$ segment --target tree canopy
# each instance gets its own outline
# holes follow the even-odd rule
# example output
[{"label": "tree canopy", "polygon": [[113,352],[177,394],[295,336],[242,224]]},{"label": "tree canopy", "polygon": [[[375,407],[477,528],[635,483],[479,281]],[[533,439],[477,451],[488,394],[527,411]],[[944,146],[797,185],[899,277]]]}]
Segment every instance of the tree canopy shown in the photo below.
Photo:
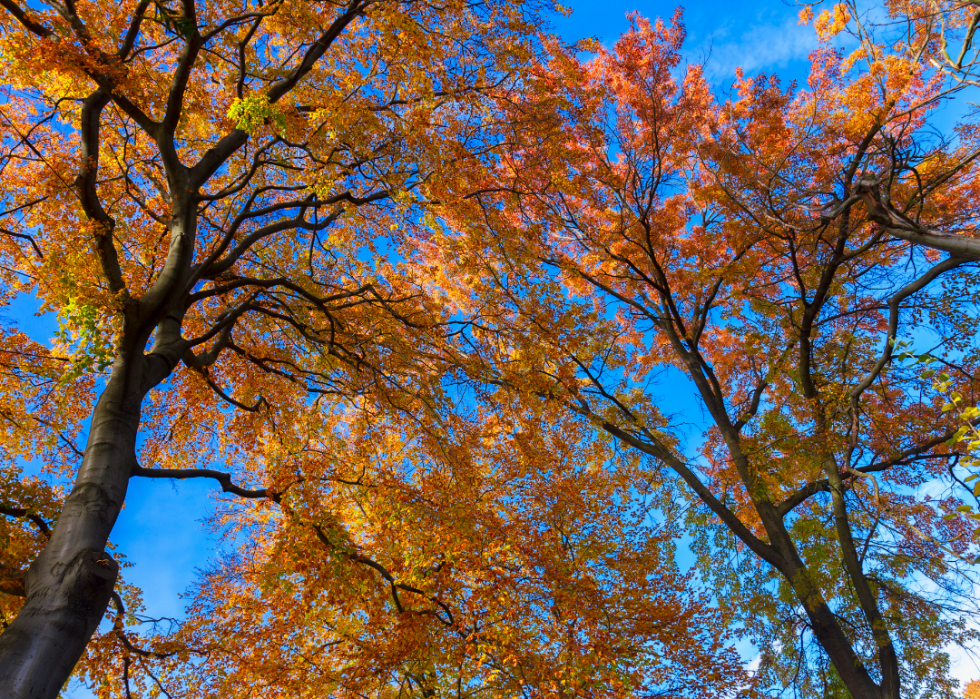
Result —
[{"label": "tree canopy", "polygon": [[[492,410],[476,396],[456,396],[419,349],[445,329],[447,313],[410,257],[439,183],[473,167],[491,170],[505,144],[496,128],[543,50],[534,3],[356,2],[274,4],[56,3],[43,12],[4,2],[3,215],[4,295],[31,294],[59,316],[58,342],[48,348],[10,330],[5,336],[5,481],[4,630],[0,640],[0,685],[9,697],[55,697],[73,668],[103,695],[182,694],[333,694],[556,691],[569,688],[610,695],[646,687],[706,694],[723,693],[741,678],[737,659],[725,641],[725,622],[672,561],[673,530],[651,531],[647,506],[625,470],[606,471],[611,447],[559,419],[545,435],[521,427],[536,415],[522,407]],[[243,502],[222,515],[237,548],[204,579],[186,625],[137,639],[128,628],[142,621],[138,593],[121,582],[108,539],[131,477],[212,478]],[[74,484],[66,496],[38,478],[21,478],[19,459],[39,460]]]},{"label": "tree canopy", "polygon": [[[790,687],[801,696],[948,696],[946,643],[973,639],[978,530],[976,471],[976,272],[977,132],[972,113],[951,129],[938,132],[931,115],[972,87],[970,52],[977,14],[972,10],[895,7],[889,20],[874,26],[860,7],[842,3],[815,18],[803,11],[826,43],[812,54],[808,83],[783,87],[775,77],[739,77],[728,99],[715,99],[695,64],[680,72],[683,28],[678,14],[670,24],[636,18],[632,30],[586,64],[559,53],[549,63],[554,89],[527,109],[547,111],[552,120],[509,155],[509,187],[463,199],[451,228],[426,248],[478,324],[448,348],[477,380],[560,405],[606,432],[621,445],[647,456],[693,505],[686,516],[702,573],[761,649],[761,685]],[[685,445],[684,417],[672,413],[679,380],[701,401],[706,423],[705,436]],[[957,26],[965,57],[948,57]]]},{"label": "tree canopy", "polygon": [[[3,327],[0,589],[0,697],[55,697],[73,672],[103,697],[693,696],[954,697],[946,647],[974,644],[978,524],[977,167],[980,146],[975,113],[944,126],[940,107],[961,108],[976,88],[978,10],[971,4],[804,7],[800,18],[821,36],[805,85],[740,74],[727,97],[714,94],[697,64],[683,64],[683,15],[656,22],[637,16],[615,46],[565,45],[547,32],[549,5],[514,1],[352,0],[348,2],[48,2],[46,9],[0,0],[4,95],[0,108],[0,281],[4,301],[30,294],[58,317],[59,332],[49,345]],[[110,536],[131,478],[209,479],[226,494],[212,518],[225,551],[197,582],[185,619],[164,624],[145,615],[138,590],[127,584]],[[742,637],[761,651],[758,669],[748,672],[732,644]],[[682,390],[701,403],[700,415],[679,413]],[[693,567],[682,566],[679,546],[692,550]],[[27,461],[48,475],[24,475]]]}]

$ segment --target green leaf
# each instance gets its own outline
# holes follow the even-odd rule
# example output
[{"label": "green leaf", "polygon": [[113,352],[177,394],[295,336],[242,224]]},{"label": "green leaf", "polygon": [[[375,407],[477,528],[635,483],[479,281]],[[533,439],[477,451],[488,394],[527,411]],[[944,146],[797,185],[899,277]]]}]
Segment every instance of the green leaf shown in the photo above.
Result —
[{"label": "green leaf", "polygon": [[270,103],[268,97],[264,95],[250,95],[242,99],[235,99],[228,111],[228,117],[236,121],[236,127],[241,130],[250,133],[263,124],[268,123],[274,126],[277,131],[283,130],[285,126],[285,117],[280,110],[277,105]]}]

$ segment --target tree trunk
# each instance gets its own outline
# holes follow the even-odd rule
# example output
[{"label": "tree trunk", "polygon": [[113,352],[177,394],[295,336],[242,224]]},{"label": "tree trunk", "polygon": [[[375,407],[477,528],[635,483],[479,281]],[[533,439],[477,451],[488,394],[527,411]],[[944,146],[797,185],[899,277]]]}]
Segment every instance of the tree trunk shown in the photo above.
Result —
[{"label": "tree trunk", "polygon": [[898,694],[886,691],[876,683],[856,655],[851,644],[842,630],[830,607],[820,598],[818,602],[812,594],[812,583],[807,572],[799,568],[795,573],[794,579],[790,581],[803,605],[810,622],[813,634],[828,655],[843,683],[853,699],[899,699]]},{"label": "tree trunk", "polygon": [[95,407],[82,465],[47,545],[30,567],[25,580],[26,604],[0,638],[0,699],[56,699],[105,613],[118,574],[118,565],[104,550],[124,500],[134,459],[143,393],[140,386],[141,363],[117,359],[106,388]]},{"label": "tree trunk", "polygon": [[807,615],[815,638],[828,655],[839,676],[853,699],[899,699],[897,683],[893,688],[884,689],[877,684],[857,656],[851,644],[830,607],[813,581],[805,564],[799,556],[786,530],[780,521],[771,523],[767,529],[786,565],[780,567],[780,571],[790,584]]}]

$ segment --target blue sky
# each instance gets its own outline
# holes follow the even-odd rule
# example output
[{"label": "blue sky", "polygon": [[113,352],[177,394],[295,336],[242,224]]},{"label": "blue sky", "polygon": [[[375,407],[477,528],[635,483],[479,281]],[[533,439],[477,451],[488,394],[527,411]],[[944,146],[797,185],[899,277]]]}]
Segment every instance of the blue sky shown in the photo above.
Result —
[{"label": "blue sky", "polygon": [[[143,588],[148,615],[181,617],[184,602],[181,597],[195,578],[195,571],[207,567],[216,543],[203,521],[214,508],[216,489],[213,483],[204,481],[172,483],[159,480],[134,479],[112,539],[134,566],[123,572],[126,580]],[[791,80],[804,81],[807,75],[807,55],[817,44],[812,28],[798,25],[796,7],[777,0],[728,0],[724,2],[703,2],[687,6],[684,14],[689,37],[685,54],[690,62],[705,62],[705,73],[715,90],[723,94],[733,78],[739,65],[748,73],[779,73],[785,85]],[[572,0],[572,16],[556,18],[555,29],[568,41],[595,36],[608,47],[628,27],[627,12],[636,11],[647,17],[671,17],[676,5],[670,2],[639,3],[634,0]],[[23,298],[2,311],[6,319],[16,321],[25,332],[44,342],[55,334],[52,317],[35,318],[36,304]],[[980,675],[980,671],[965,659],[957,664],[956,673],[963,681]],[[71,693],[78,699],[92,695],[77,687]]]},{"label": "blue sky", "polygon": [[[807,55],[817,44],[812,28],[798,25],[798,8],[777,0],[725,0],[684,5],[684,20],[688,33],[685,53],[690,62],[704,62],[706,75],[716,90],[724,91],[734,78],[736,67],[741,66],[748,74],[777,72],[789,79],[803,80],[807,73]],[[557,19],[556,30],[569,41],[594,36],[607,46],[628,28],[627,13],[635,11],[649,18],[670,18],[679,3],[657,2],[574,0],[569,4],[573,11],[570,17]]]}]

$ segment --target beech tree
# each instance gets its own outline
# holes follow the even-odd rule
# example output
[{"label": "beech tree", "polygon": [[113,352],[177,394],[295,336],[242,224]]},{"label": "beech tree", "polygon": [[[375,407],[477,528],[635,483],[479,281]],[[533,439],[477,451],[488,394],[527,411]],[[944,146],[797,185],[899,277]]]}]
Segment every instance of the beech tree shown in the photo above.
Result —
[{"label": "beech tree", "polygon": [[[165,477],[159,467],[204,465],[215,450],[228,462],[249,453],[248,437],[259,418],[313,392],[354,394],[383,373],[383,363],[422,308],[409,280],[396,282],[384,250],[416,184],[451,166],[478,131],[482,92],[507,89],[508,75],[530,48],[535,6],[357,1],[348,3],[122,3],[52,3],[45,11],[3,2],[3,133],[5,294],[32,293],[61,316],[65,342],[59,357],[8,334],[13,376],[27,372],[31,351],[53,369],[23,430],[63,434],[69,444],[79,423],[74,393],[97,393],[77,474],[42,550],[24,577],[25,603],[0,637],[0,684],[6,697],[56,696],[100,621],[113,592],[118,565],[105,546],[132,476]],[[243,414],[234,416],[201,402],[206,387]],[[43,503],[30,498],[4,514],[27,510],[43,518]],[[146,397],[167,380],[172,401]],[[102,382],[91,379],[92,368],[108,371]]]},{"label": "beech tree", "polygon": [[[673,562],[674,526],[652,527],[638,463],[558,415],[463,389],[433,339],[454,331],[453,308],[414,256],[445,208],[437,192],[481,180],[496,167],[516,104],[531,87],[527,72],[545,48],[539,4],[356,0],[349,2],[49,2],[45,7],[0,0],[2,210],[0,218],[3,302],[26,293],[58,317],[59,331],[50,348],[7,326],[2,334],[2,548],[0,552],[0,697],[55,698],[75,668],[103,696],[282,695],[417,695],[494,693],[621,695],[644,691],[700,696],[734,694],[746,679],[727,641],[728,619]],[[201,580],[187,623],[138,635],[144,616],[138,591],[123,582],[109,536],[133,478],[210,478],[236,500],[214,515],[232,550]],[[34,460],[71,489],[22,474],[22,460]]]},{"label": "beech tree", "polygon": [[[804,87],[740,75],[728,100],[716,100],[696,65],[679,76],[684,27],[638,19],[611,51],[593,44],[588,62],[541,33],[543,6],[519,2],[179,3],[49,3],[44,10],[0,0],[2,210],[0,218],[3,300],[29,293],[60,319],[52,348],[5,327],[0,343],[2,436],[0,693],[14,697],[55,697],[76,666],[102,696],[468,695],[721,696],[789,688],[801,696],[953,696],[945,645],[971,643],[977,538],[976,227],[978,131],[972,115],[940,131],[937,107],[962,104],[976,84],[975,6],[889,4],[889,21],[877,27],[853,3],[801,14],[823,38]],[[146,632],[138,592],[122,582],[109,538],[130,478],[210,478],[232,497],[213,517],[232,550],[201,578],[185,623]],[[760,669],[750,681],[727,643],[733,624],[761,648]],[[673,557],[682,518],[697,558],[697,574],[681,574]],[[72,484],[70,492],[22,474],[21,459],[37,460]],[[701,401],[702,415],[678,415],[680,385]],[[692,446],[683,423],[708,424]]]},{"label": "beech tree", "polygon": [[[975,643],[978,542],[976,450],[977,398],[978,127],[973,113],[939,131],[936,109],[969,99],[978,13],[972,5],[888,5],[889,18],[876,27],[864,9],[845,2],[802,17],[821,37],[806,84],[782,86],[776,77],[738,75],[728,99],[716,100],[696,64],[680,70],[684,30],[678,14],[670,24],[634,18],[632,28],[609,51],[597,45],[590,61],[556,50],[538,75],[543,89],[513,107],[516,113],[535,115],[540,128],[511,136],[515,145],[499,166],[507,182],[469,182],[457,198],[444,194],[452,215],[424,250],[469,324],[443,351],[479,384],[560,406],[662,469],[652,479],[690,501],[688,524],[700,570],[761,652],[756,689],[790,690],[797,696],[880,698],[955,696],[944,646]],[[681,412],[676,397],[683,386],[700,402],[701,415]],[[683,425],[706,423],[703,437]]]}]

